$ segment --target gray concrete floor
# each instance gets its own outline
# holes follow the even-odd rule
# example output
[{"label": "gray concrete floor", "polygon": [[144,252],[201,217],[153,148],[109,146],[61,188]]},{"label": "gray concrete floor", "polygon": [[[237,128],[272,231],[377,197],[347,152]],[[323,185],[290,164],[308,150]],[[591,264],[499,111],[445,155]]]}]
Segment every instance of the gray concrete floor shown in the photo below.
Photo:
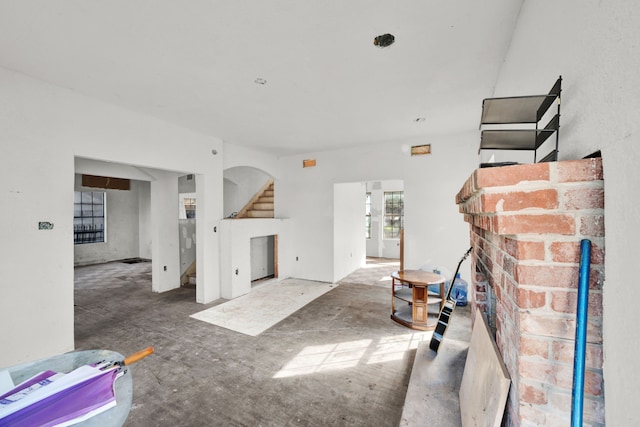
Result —
[{"label": "gray concrete floor", "polygon": [[[384,287],[361,284],[342,284],[256,337],[248,336],[193,319],[189,315],[225,301],[220,300],[208,305],[196,304],[194,288],[182,288],[160,294],[151,292],[151,263],[130,264],[108,263],[100,265],[76,268],[75,312],[75,341],[77,350],[105,348],[127,355],[149,346],[155,346],[155,353],[132,366],[134,390],[133,405],[125,426],[397,426],[400,421],[418,340],[429,340],[431,334],[407,329],[390,320],[390,290]],[[319,363],[310,373],[278,378],[279,372],[300,353],[326,351],[325,363]],[[351,359],[336,365],[329,362],[346,347],[359,349]],[[441,420],[431,420],[426,424],[444,425]]]}]

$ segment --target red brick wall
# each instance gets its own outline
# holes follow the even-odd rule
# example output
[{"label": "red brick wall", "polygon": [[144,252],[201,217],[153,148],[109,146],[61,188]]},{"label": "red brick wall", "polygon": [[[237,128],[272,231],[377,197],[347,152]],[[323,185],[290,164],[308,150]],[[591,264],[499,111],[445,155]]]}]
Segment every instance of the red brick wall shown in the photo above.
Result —
[{"label": "red brick wall", "polygon": [[487,311],[487,285],[496,295],[496,342],[512,379],[506,414],[507,426],[568,426],[570,422],[577,291],[581,239],[590,239],[592,243],[587,339],[584,409],[585,425],[597,426],[604,425],[604,403],[602,369],[602,286],[604,275],[604,191],[601,159],[581,160],[478,169],[468,179],[456,197],[460,211],[470,226],[470,234],[473,247],[472,267],[477,273],[472,279],[475,298],[471,308]]}]

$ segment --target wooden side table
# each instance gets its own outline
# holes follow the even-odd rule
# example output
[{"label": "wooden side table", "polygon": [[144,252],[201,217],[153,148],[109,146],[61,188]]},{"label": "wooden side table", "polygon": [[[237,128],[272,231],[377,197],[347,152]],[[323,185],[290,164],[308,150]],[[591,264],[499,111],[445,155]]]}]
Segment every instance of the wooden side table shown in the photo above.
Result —
[{"label": "wooden side table", "polygon": [[[445,292],[445,278],[441,275],[420,270],[401,270],[391,274],[392,280],[392,310],[391,319],[398,323],[413,329],[424,330],[433,330],[437,323],[438,314],[444,302]],[[432,313],[432,319],[429,318],[429,305],[438,304],[438,310]],[[429,293],[428,286],[438,285],[439,293]]]}]

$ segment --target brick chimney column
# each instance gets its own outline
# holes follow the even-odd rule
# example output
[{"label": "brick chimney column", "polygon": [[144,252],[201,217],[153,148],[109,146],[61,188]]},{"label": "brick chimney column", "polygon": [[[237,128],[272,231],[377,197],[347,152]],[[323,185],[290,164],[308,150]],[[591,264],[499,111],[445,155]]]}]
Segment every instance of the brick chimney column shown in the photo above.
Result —
[{"label": "brick chimney column", "polygon": [[[604,425],[604,404],[602,368],[602,287],[604,276],[604,186],[601,158],[580,160],[478,169],[468,179],[456,197],[459,209],[470,226],[470,235],[473,248],[472,267],[476,273],[472,280],[473,301],[471,310],[479,309],[489,314],[495,311],[493,322],[496,330],[496,342],[512,379],[506,416],[508,426],[567,426],[570,420],[577,292],[581,238],[592,240],[585,382],[585,425]],[[490,310],[492,297],[495,310]]]}]

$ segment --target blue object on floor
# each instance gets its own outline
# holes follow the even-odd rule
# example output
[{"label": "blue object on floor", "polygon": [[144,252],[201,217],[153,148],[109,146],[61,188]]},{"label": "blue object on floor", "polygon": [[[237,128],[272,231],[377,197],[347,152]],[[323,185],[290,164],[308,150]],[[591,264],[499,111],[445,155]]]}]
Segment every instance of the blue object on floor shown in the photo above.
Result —
[{"label": "blue object on floor", "polygon": [[468,290],[468,285],[466,281],[461,278],[459,272],[454,279],[453,288],[451,294],[451,298],[456,301],[456,306],[466,306],[468,302],[468,296],[467,298]]}]

